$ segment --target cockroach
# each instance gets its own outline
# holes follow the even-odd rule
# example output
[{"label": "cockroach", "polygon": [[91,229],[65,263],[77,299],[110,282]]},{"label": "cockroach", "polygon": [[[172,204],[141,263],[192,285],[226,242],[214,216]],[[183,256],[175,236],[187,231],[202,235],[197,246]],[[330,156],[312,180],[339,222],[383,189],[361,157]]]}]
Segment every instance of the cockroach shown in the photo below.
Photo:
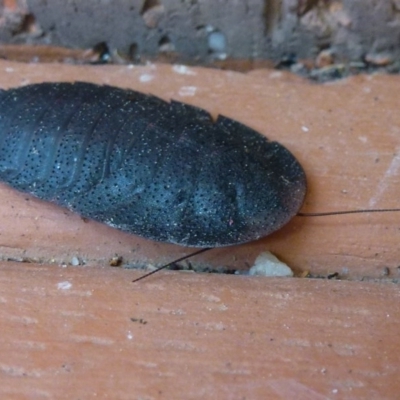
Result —
[{"label": "cockroach", "polygon": [[[202,248],[191,256],[215,247],[230,246],[255,240],[268,235],[282,227],[296,215],[303,216],[330,215],[339,213],[299,214],[306,192],[306,177],[302,166],[286,148],[244,125],[221,115],[214,121],[206,110],[175,101],[167,102],[153,96],[130,90],[81,82],[71,83],[43,83],[0,91],[0,180],[18,190],[57,204],[88,218],[105,223],[115,228],[157,241]],[[367,210],[338,212],[345,213],[366,211]]]},{"label": "cockroach", "polygon": [[0,92],[0,179],[14,188],[65,207],[83,216],[149,239],[194,247],[211,247],[228,246],[255,240],[271,233],[285,224],[295,215],[302,204],[306,191],[305,173],[293,155],[279,143],[270,141],[255,131],[235,121],[221,116],[214,122],[209,113],[201,109],[173,101],[169,103],[155,97],[129,90],[78,82],[74,83],[42,83]]}]

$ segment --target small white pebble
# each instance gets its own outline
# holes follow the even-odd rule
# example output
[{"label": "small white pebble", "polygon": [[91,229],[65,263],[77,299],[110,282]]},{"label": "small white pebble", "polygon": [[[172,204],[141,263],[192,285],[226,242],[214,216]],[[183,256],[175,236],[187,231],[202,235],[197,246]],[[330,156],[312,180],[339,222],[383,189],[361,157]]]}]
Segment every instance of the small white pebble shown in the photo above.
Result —
[{"label": "small white pebble", "polygon": [[224,53],[227,45],[225,36],[220,32],[216,31],[213,32],[208,35],[208,46],[211,51],[216,52]]},{"label": "small white pebble", "polygon": [[283,77],[283,73],[279,71],[274,71],[269,74],[269,77],[272,79],[276,79],[281,78]]},{"label": "small white pebble", "polygon": [[139,77],[139,81],[143,83],[149,82],[153,80],[154,78],[154,76],[150,74],[143,74]]},{"label": "small white pebble", "polygon": [[78,257],[74,256],[75,257],[72,257],[71,261],[71,265],[76,266],[80,265],[81,263]]},{"label": "small white pebble", "polygon": [[217,57],[219,60],[226,60],[228,58],[228,54],[226,53],[219,53]]},{"label": "small white pebble", "polygon": [[6,67],[5,70],[7,73],[11,73],[14,72],[14,68],[10,67]]},{"label": "small white pebble", "polygon": [[359,136],[359,138],[358,138],[362,143],[366,143],[368,140],[368,138],[364,136]]},{"label": "small white pebble", "polygon": [[133,338],[133,333],[132,335],[131,331],[128,331],[127,335],[127,339],[130,340],[134,339]]},{"label": "small white pebble", "polygon": [[309,130],[309,128],[305,126],[302,126],[301,128],[303,132],[308,132]]},{"label": "small white pebble", "polygon": [[193,96],[196,94],[197,88],[198,87],[192,86],[182,86],[179,91],[179,95],[183,97],[188,96]]},{"label": "small white pebble", "polygon": [[57,289],[62,290],[69,290],[72,286],[72,284],[71,283],[67,281],[62,281],[64,282],[59,282],[57,285]]},{"label": "small white pebble", "polygon": [[269,252],[263,252],[258,256],[253,265],[248,272],[249,275],[254,276],[252,275],[275,277],[293,277],[293,272],[286,264],[282,262],[275,256]]},{"label": "small white pebble", "polygon": [[196,72],[192,70],[188,67],[184,65],[173,65],[172,70],[173,68],[173,71],[179,74],[188,75],[196,75]]}]

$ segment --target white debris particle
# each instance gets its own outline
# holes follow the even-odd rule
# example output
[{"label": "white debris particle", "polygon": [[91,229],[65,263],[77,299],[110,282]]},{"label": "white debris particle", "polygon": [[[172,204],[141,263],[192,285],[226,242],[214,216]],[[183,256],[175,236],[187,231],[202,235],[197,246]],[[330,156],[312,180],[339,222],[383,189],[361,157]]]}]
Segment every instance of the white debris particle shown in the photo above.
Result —
[{"label": "white debris particle", "polygon": [[73,266],[77,266],[81,264],[81,262],[78,257],[74,256],[75,257],[72,257],[71,261],[71,265]]},{"label": "white debris particle", "polygon": [[293,276],[293,272],[286,264],[282,262],[270,252],[264,252],[259,255],[255,261],[254,265],[249,270],[248,274],[254,276],[252,275],[275,277],[289,277]]},{"label": "white debris particle", "polygon": [[71,283],[67,281],[62,281],[64,282],[59,282],[57,285],[57,289],[62,290],[68,290],[72,287],[72,283]]},{"label": "white debris particle", "polygon": [[219,53],[225,52],[227,45],[225,36],[220,32],[218,31],[214,31],[209,34],[208,39],[208,46],[211,51],[216,52],[221,52]]},{"label": "white debris particle", "polygon": [[156,64],[153,63],[149,61],[145,61],[147,62],[145,63],[146,67],[148,67],[153,70],[156,70],[157,68]]},{"label": "white debris particle", "polygon": [[359,136],[358,138],[362,143],[366,143],[368,140],[369,139],[365,136]]},{"label": "white debris particle", "polygon": [[188,75],[196,75],[196,72],[191,69],[188,67],[184,65],[173,65],[172,70],[173,68],[173,71],[179,74]]},{"label": "white debris particle", "polygon": [[303,132],[308,132],[309,130],[309,128],[305,126],[302,126],[301,128]]},{"label": "white debris particle", "polygon": [[133,333],[132,335],[131,331],[128,331],[127,335],[127,339],[130,340],[134,339],[133,338]]},{"label": "white debris particle", "polygon": [[269,74],[269,77],[272,79],[276,79],[281,78],[283,77],[283,73],[279,71],[274,71]]},{"label": "white debris particle", "polygon": [[193,86],[182,86],[179,91],[179,95],[184,97],[185,96],[194,96],[197,90],[197,87]]},{"label": "white debris particle", "polygon": [[144,83],[152,81],[154,78],[154,76],[150,74],[142,74],[141,76],[140,74],[139,81],[143,83]]},{"label": "white debris particle", "polygon": [[14,68],[10,67],[6,67],[5,70],[7,73],[11,73],[14,72]]}]

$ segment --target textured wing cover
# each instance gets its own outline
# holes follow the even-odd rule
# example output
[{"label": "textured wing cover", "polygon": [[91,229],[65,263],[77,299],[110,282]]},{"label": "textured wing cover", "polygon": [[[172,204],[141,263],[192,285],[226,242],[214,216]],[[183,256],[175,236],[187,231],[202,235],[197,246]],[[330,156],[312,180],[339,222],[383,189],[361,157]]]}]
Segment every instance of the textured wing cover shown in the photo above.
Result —
[{"label": "textured wing cover", "polygon": [[158,98],[132,91],[86,83],[44,83],[0,92],[0,179],[16,189],[64,206],[85,216],[146,238],[189,246],[212,247],[232,245],[257,239],[278,229],[294,216],[303,203],[306,189],[306,181],[303,169],[287,149],[275,142],[271,142],[253,130],[228,118],[220,117],[214,123],[206,111],[177,102],[165,102]]}]

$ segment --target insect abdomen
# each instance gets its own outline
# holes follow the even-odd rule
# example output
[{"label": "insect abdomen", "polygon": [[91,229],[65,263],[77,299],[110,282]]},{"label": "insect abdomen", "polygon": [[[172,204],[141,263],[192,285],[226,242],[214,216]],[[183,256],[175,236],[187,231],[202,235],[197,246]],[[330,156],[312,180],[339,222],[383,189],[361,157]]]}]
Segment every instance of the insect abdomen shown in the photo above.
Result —
[{"label": "insect abdomen", "polygon": [[[2,134],[0,138],[0,157],[1,178],[17,189],[30,192],[42,198],[58,200],[62,203],[80,193],[87,190],[104,178],[111,167],[113,142],[118,138],[111,133],[123,122],[121,112],[118,108],[123,101],[118,90],[110,94],[104,87],[99,87],[97,91],[93,91],[93,86],[79,83],[74,85],[56,84],[35,85],[3,92],[0,102],[0,127]],[[110,113],[112,118],[112,127],[109,126]],[[117,101],[117,107],[112,107],[113,102]]]}]

